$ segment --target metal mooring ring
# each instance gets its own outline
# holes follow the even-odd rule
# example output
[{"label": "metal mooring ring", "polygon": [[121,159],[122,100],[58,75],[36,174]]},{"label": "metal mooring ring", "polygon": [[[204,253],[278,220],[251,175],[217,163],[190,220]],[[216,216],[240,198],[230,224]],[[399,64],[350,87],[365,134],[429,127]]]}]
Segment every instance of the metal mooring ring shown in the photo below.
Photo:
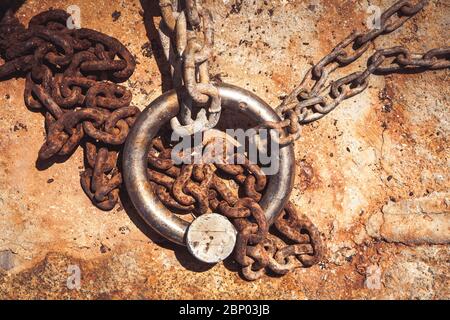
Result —
[{"label": "metal mooring ring", "polygon": [[[140,115],[136,121],[127,139],[123,156],[123,171],[126,188],[132,202],[145,222],[165,238],[182,245],[186,245],[186,233],[190,224],[169,211],[154,194],[147,178],[147,156],[152,140],[163,125],[168,125],[170,120],[179,113],[179,106],[176,92],[172,90],[164,94],[152,102]],[[279,158],[279,170],[277,174],[269,176],[267,186],[260,203],[270,225],[284,207],[288,199],[294,183],[294,153],[292,145],[280,147]],[[238,87],[226,84],[219,84],[218,86],[223,108],[242,112],[258,122],[269,121],[280,121],[279,115],[262,100],[251,92]]]}]

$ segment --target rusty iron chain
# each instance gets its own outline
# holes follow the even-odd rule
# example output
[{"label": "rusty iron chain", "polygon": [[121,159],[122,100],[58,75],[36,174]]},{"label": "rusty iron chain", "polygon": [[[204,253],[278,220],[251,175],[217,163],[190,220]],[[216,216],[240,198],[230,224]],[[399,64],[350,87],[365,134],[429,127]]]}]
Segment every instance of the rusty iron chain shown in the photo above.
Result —
[{"label": "rusty iron chain", "polygon": [[[45,115],[46,140],[39,152],[39,159],[44,160],[57,156],[70,156],[80,144],[85,148],[86,168],[81,175],[81,184],[85,192],[96,206],[104,210],[110,210],[117,204],[122,180],[118,161],[120,150],[139,112],[138,108],[131,106],[131,91],[115,83],[126,81],[134,71],[135,61],[130,52],[116,39],[90,29],[69,29],[65,26],[69,14],[60,10],[50,10],[37,15],[31,19],[27,29],[9,11],[0,23],[0,52],[6,62],[0,66],[0,79],[23,73],[26,77],[24,99],[29,109],[41,111]],[[308,267],[318,262],[322,256],[324,249],[318,230],[305,215],[300,215],[290,202],[274,221],[277,236],[269,234],[269,225],[259,204],[266,180],[259,167],[244,158],[241,165],[221,164],[200,164],[175,166],[171,158],[170,148],[164,146],[162,139],[154,139],[148,158],[148,176],[159,199],[168,207],[178,212],[194,212],[199,215],[215,210],[231,219],[239,232],[235,252],[235,260],[243,266],[242,273],[249,280],[258,279],[269,270],[278,274],[284,274],[300,266]],[[366,89],[370,75],[396,72],[411,69],[419,71],[449,68],[450,47],[432,49],[424,54],[415,54],[401,46],[378,50],[368,59],[367,68],[363,71],[353,73],[332,82],[328,77],[337,69],[348,65],[360,58],[378,36],[394,31],[423,8],[428,1],[423,0],[411,5],[411,1],[400,0],[381,15],[381,28],[364,33],[354,32],[309,70],[302,82],[278,107],[277,111],[284,120],[278,123],[268,122],[262,126],[282,131],[288,129],[288,134],[280,139],[281,144],[293,143],[299,136],[300,125],[319,119],[332,110],[340,103]],[[177,1],[159,0],[166,32],[160,32],[163,46],[171,66],[175,86],[178,90],[184,83],[187,93],[182,100],[180,118],[172,121],[173,128],[183,136],[214,127],[220,117],[220,100],[217,89],[209,80],[208,61],[211,54],[214,33],[211,13],[202,7],[199,0],[186,0],[183,8]],[[223,180],[223,175],[230,177],[243,191],[232,190]],[[200,107],[196,120],[192,119],[193,107]]]},{"label": "rusty iron chain", "polygon": [[45,117],[46,140],[39,151],[38,159],[43,161],[60,156],[69,157],[81,144],[85,152],[85,169],[81,174],[81,185],[86,194],[97,207],[103,210],[112,210],[119,200],[119,188],[122,183],[118,154],[140,110],[136,107],[130,105],[133,94],[123,86],[114,83],[126,81],[134,72],[135,61],[129,50],[116,39],[91,29],[67,29],[66,23],[69,16],[64,10],[49,10],[36,15],[31,19],[26,29],[9,10],[0,23],[0,49],[5,62],[0,68],[0,79],[21,75],[25,75],[24,101],[29,109],[41,112]]},{"label": "rusty iron chain", "polygon": [[[179,94],[183,97],[180,101],[180,114],[171,120],[171,126],[174,131],[181,136],[190,135],[213,128],[219,121],[221,110],[221,103],[218,89],[211,83],[208,70],[214,39],[214,29],[212,16],[209,10],[202,8],[199,0],[185,0],[183,10],[179,1],[165,0],[160,0],[159,4],[162,14],[163,22],[158,30],[166,59],[170,66],[175,89],[181,92],[183,83],[186,91]],[[198,112],[195,119],[192,118],[196,108]]]},{"label": "rusty iron chain", "polygon": [[[226,159],[204,164],[190,164],[176,165],[172,159],[172,149],[160,136],[153,139],[148,156],[148,165],[147,174],[156,195],[165,206],[180,214],[192,213],[198,215],[214,212],[220,213],[232,221],[238,232],[234,255],[236,262],[242,266],[242,275],[249,280],[255,280],[266,274],[268,269],[277,274],[283,275],[299,267],[309,267],[319,262],[323,254],[324,248],[318,230],[305,215],[300,215],[290,201],[274,222],[274,227],[279,236],[269,233],[269,224],[259,203],[266,186],[266,176],[258,165],[251,163],[247,157],[241,154],[234,154],[235,162],[240,164],[230,164]],[[285,238],[285,242],[280,238]]]},{"label": "rusty iron chain", "polygon": [[[450,68],[450,47],[445,47],[433,49],[424,54],[414,54],[404,47],[400,46],[386,49],[379,49],[368,59],[367,68],[363,71],[355,72],[333,81],[329,80],[330,76],[335,70],[347,66],[356,61],[366,52],[377,37],[381,35],[391,33],[400,27],[408,20],[424,8],[429,0],[421,0],[414,4],[410,1],[400,0],[381,14],[379,28],[364,32],[354,31],[308,71],[301,82],[283,101],[276,109],[278,114],[283,120],[279,122],[268,122],[259,126],[278,130],[281,134],[279,141],[281,145],[291,144],[300,137],[300,124],[306,124],[321,118],[336,108],[341,102],[362,92],[367,88],[370,75],[383,74],[406,71],[413,69],[418,72],[428,70]],[[287,129],[287,134],[283,134]]]},{"label": "rusty iron chain", "polygon": [[[237,243],[235,249],[235,260],[243,266],[243,275],[250,280],[258,279],[269,269],[282,275],[299,265],[310,266],[319,261],[323,250],[319,233],[306,216],[300,217],[290,202],[275,222],[275,226],[281,234],[291,241],[296,241],[295,245],[283,245],[281,239],[268,235],[268,225],[264,218],[264,214],[258,204],[265,184],[259,190],[257,186],[258,176],[253,174],[245,177],[243,167],[234,165],[216,164],[216,168],[234,177],[237,182],[245,185],[244,198],[237,198],[217,187],[208,192],[208,187],[214,186],[218,179],[210,178],[201,197],[190,180],[194,171],[195,165],[186,165],[173,177],[174,181],[165,181],[167,190],[161,185],[158,186],[159,198],[169,206],[191,210],[196,201],[200,213],[207,213],[208,207],[205,199],[207,192],[211,208],[232,219],[238,231]],[[404,46],[378,50],[369,58],[366,70],[352,73],[335,81],[329,81],[329,76],[337,69],[348,65],[359,59],[379,35],[390,33],[397,29],[424,7],[428,1],[422,0],[414,4],[405,0],[400,0],[382,14],[380,28],[371,30],[365,33],[354,32],[339,44],[307,73],[302,82],[277,108],[277,112],[283,120],[279,122],[266,122],[258,126],[278,130],[281,134],[278,142],[282,145],[291,144],[300,137],[300,125],[319,119],[334,109],[343,101],[362,92],[368,85],[368,79],[371,74],[390,73],[408,69],[440,69],[449,67],[449,48],[434,49],[422,55],[410,53]],[[199,25],[198,15],[191,10],[195,7],[194,1],[186,1],[186,15],[181,14],[175,19],[168,0],[161,0],[160,4],[166,26],[176,33],[176,42],[180,52],[189,52],[189,46],[180,45],[188,36],[186,30],[186,16],[192,28]],[[181,109],[181,117],[186,118],[190,113],[189,104],[183,103]],[[196,64],[184,59],[184,68],[194,68]],[[184,77],[191,99],[195,96],[189,86],[194,81],[187,81]],[[222,202],[216,199],[219,193],[223,198]],[[150,169],[150,177],[155,176]],[[203,69],[199,68],[200,76]]]},{"label": "rusty iron chain", "polygon": [[[204,214],[212,210],[222,214],[232,220],[238,231],[237,242],[235,248],[235,260],[242,265],[243,276],[252,281],[260,277],[269,269],[277,273],[284,274],[298,266],[291,261],[291,257],[296,256],[300,257],[316,252],[312,249],[302,252],[289,249],[291,246],[282,245],[282,240],[272,236],[268,238],[269,226],[263,211],[258,203],[266,184],[266,178],[257,164],[251,164],[247,158],[236,154],[242,165],[236,165],[224,163],[215,163],[215,169],[233,178],[244,190],[245,197],[237,198],[214,172],[210,165],[197,165],[187,164],[178,169],[170,158],[170,149],[164,147],[160,139],[155,139],[153,147],[149,153],[148,162],[152,168],[148,170],[148,176],[152,183],[156,196],[168,207],[179,212],[190,212],[194,209],[197,214]],[[167,61],[171,67],[171,72],[175,88],[179,91],[184,83],[187,93],[180,100],[180,114],[171,121],[172,130],[182,136],[189,135],[212,128],[217,124],[220,116],[220,100],[217,89],[209,82],[208,59],[211,55],[214,33],[211,13],[199,5],[200,0],[186,0],[182,11],[179,1],[160,0],[159,3],[164,23],[160,26],[159,33]],[[203,106],[210,99],[209,116],[207,120],[205,108],[199,111],[195,120],[192,119],[193,103],[197,103]],[[199,29],[203,20],[203,45],[196,34]],[[320,243],[320,238],[311,238],[310,243]],[[281,266],[286,259],[290,259],[290,265]],[[270,242],[272,251],[264,251]],[[258,262],[258,272],[252,270]],[[282,259],[281,252],[286,252]],[[291,210],[292,216],[297,213]],[[305,245],[302,241],[297,245]],[[314,248],[321,247],[317,244]],[[298,227],[292,224],[292,228]],[[259,246],[264,242],[265,246]]]},{"label": "rusty iron chain", "polygon": [[[39,152],[39,160],[46,160],[58,156],[70,156],[80,144],[84,147],[86,169],[80,175],[81,185],[85,193],[97,207],[103,210],[111,210],[117,204],[122,178],[118,161],[120,150],[140,109],[130,106],[131,92],[124,87],[111,82],[121,82],[129,78],[134,70],[134,59],[125,47],[113,38],[89,29],[69,30],[64,26],[69,14],[59,10],[51,10],[37,15],[31,19],[27,30],[11,13],[2,21],[0,27],[8,37],[2,39],[2,54],[6,61],[0,68],[0,78],[24,74],[26,79],[24,94],[25,104],[32,110],[41,111],[45,117],[46,140]],[[164,148],[161,140],[156,140],[148,156],[149,165],[165,173],[149,169],[148,174],[158,198],[168,207],[179,212],[195,211],[200,215],[214,209],[235,220],[237,227],[246,238],[236,248],[237,259],[262,259],[255,253],[247,257],[247,253],[251,246],[268,240],[268,223],[258,202],[265,187],[266,178],[259,167],[250,163],[247,158],[240,159],[243,165],[218,164],[216,169],[213,165],[186,165],[181,168],[174,167],[169,150]],[[246,197],[241,199],[214,173],[217,168],[230,175],[243,189]],[[251,223],[249,219],[256,219],[257,223]]]},{"label": "rusty iron chain", "polygon": [[[266,178],[257,164],[250,164],[248,159],[238,159],[245,165],[236,165],[215,163],[216,169],[230,176],[243,187],[245,198],[237,198],[214,172],[210,178],[205,179],[204,166],[187,164],[178,169],[169,158],[163,158],[169,153],[162,145],[160,140],[155,140],[157,146],[149,154],[149,164],[154,168],[148,170],[148,175],[153,184],[156,195],[166,206],[175,210],[186,211],[196,210],[198,214],[204,214],[210,209],[224,215],[232,220],[238,231],[237,242],[235,248],[235,259],[242,267],[243,276],[250,280],[258,279],[269,269],[282,275],[299,266],[290,259],[296,255],[300,260],[301,256],[319,252],[321,245],[315,245],[316,251],[312,248],[312,243],[321,243],[320,237],[311,238],[309,244],[310,250],[289,249],[294,247],[283,244],[282,240],[268,234],[269,225],[259,204],[266,182]],[[159,0],[164,23],[159,32],[167,59],[172,66],[172,74],[175,86],[180,86],[184,83],[188,92],[180,102],[180,119],[175,118],[171,121],[172,129],[182,135],[190,134],[210,128],[205,126],[206,120],[204,110],[200,111],[195,122],[192,118],[192,101],[204,103],[200,98],[205,83],[209,82],[207,63],[212,45],[213,30],[211,14],[203,9],[199,11],[195,0],[185,0],[186,9],[174,15],[174,8],[180,7],[169,0]],[[188,24],[194,29],[200,26],[200,16],[204,22],[204,41],[203,48],[198,42],[192,31],[187,29]],[[174,39],[175,45],[179,58],[172,62],[170,58],[177,55],[171,52],[171,34]],[[297,242],[299,246],[305,246],[304,239],[290,239]],[[217,108],[215,123],[220,115],[220,108]],[[170,31],[169,37],[164,30],[164,26]],[[211,94],[212,106],[216,95]],[[296,211],[285,209],[295,216]],[[288,227],[277,229],[282,233]],[[199,187],[192,179],[201,182]],[[180,80],[180,73],[183,73],[183,81]],[[196,74],[200,76],[197,84]],[[162,169],[164,173],[153,170]],[[291,228],[300,227],[292,224]],[[181,127],[186,133],[180,132]],[[269,251],[263,249],[271,247]],[[287,258],[290,263],[285,263]]]}]

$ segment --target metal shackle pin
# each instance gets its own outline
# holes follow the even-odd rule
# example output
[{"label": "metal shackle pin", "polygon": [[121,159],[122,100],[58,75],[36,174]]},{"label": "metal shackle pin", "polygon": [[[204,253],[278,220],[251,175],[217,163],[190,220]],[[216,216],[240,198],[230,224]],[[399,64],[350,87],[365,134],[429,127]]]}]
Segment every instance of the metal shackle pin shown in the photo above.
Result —
[{"label": "metal shackle pin", "polygon": [[[130,199],[144,221],[160,234],[169,240],[182,245],[187,245],[190,224],[168,210],[153,192],[147,177],[147,157],[151,144],[152,139],[156,136],[161,127],[168,124],[171,119],[179,113],[179,105],[177,93],[173,90],[165,93],[150,104],[140,115],[136,121],[129,135],[124,149],[123,160],[123,173],[125,183]],[[270,226],[278,214],[282,211],[289,198],[294,182],[294,153],[292,145],[287,145],[279,149],[279,169],[277,174],[269,175],[266,189],[260,203]],[[234,86],[222,83],[217,86],[222,103],[222,107],[236,113],[242,113],[258,123],[266,121],[280,121],[279,117],[273,109],[257,96],[247,90]],[[205,236],[197,233],[209,232],[200,219],[206,219],[201,216],[193,222],[191,232],[196,232],[195,239],[210,239],[211,235]],[[223,255],[218,255],[214,258],[205,255],[201,249],[199,253],[190,245],[188,250],[199,260],[210,263],[218,262],[224,259]],[[211,226],[210,231],[216,231],[219,222],[220,229],[229,230],[225,223],[220,222],[220,218],[212,217],[216,224]],[[235,237],[231,237],[225,245],[228,249],[222,251],[229,255],[234,247]],[[196,243],[196,247],[207,247],[206,243]],[[218,214],[206,214],[205,216]]]}]

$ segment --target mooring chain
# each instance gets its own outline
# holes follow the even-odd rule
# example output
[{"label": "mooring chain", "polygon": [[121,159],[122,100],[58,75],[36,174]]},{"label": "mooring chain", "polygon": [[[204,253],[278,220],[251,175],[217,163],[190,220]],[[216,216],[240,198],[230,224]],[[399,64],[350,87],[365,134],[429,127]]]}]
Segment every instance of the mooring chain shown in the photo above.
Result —
[{"label": "mooring chain", "polygon": [[368,59],[367,68],[363,71],[352,73],[337,80],[330,81],[329,77],[336,69],[344,67],[359,59],[369,48],[376,38],[381,35],[390,33],[402,26],[405,22],[424,8],[428,1],[421,0],[414,4],[406,0],[400,0],[381,14],[379,27],[364,33],[354,31],[308,71],[301,82],[283,101],[276,109],[283,121],[277,122],[268,122],[259,126],[278,130],[281,132],[287,129],[287,135],[281,137],[279,141],[281,145],[292,143],[300,137],[300,124],[305,124],[319,119],[333,110],[343,101],[360,93],[368,87],[368,82],[370,74],[384,74],[413,69],[420,71],[450,68],[450,47],[446,47],[433,49],[424,54],[416,54],[401,46],[385,49],[379,49]]},{"label": "mooring chain", "polygon": [[[290,242],[296,243],[287,245],[283,240],[269,233],[269,225],[263,210],[259,204],[261,197],[266,185],[266,176],[258,165],[251,163],[245,155],[239,154],[232,154],[233,162],[238,164],[231,164],[229,159],[215,159],[220,161],[202,164],[190,164],[176,165],[171,157],[172,148],[166,147],[161,137],[153,138],[148,157],[148,166],[147,173],[155,194],[164,205],[181,214],[192,213],[199,215],[212,212],[217,212],[229,218],[235,226],[238,232],[236,245],[234,251],[235,260],[242,266],[242,275],[249,280],[254,280],[259,278],[269,270],[278,274],[285,274],[299,267],[308,267],[318,262],[322,256],[323,248],[319,232],[307,217],[299,215],[293,205],[289,203],[273,224],[280,235]],[[223,180],[234,180],[239,189],[235,189]]]},{"label": "mooring chain", "polygon": [[[192,210],[194,205],[197,215],[212,211],[220,213],[232,220],[238,232],[235,250],[235,259],[243,268],[243,274],[249,281],[261,277],[269,267],[268,262],[272,262],[272,266],[276,265],[274,255],[285,247],[278,242],[278,247],[270,254],[264,253],[264,263],[253,250],[259,243],[268,242],[268,223],[259,202],[266,184],[266,178],[257,164],[251,164],[247,158],[237,154],[233,155],[240,165],[224,163],[215,163],[216,169],[227,175],[244,189],[245,198],[237,198],[216,174],[205,184],[204,165],[185,164],[179,170],[167,156],[170,152],[161,145],[161,140],[157,138],[154,142],[154,148],[150,150],[149,163],[152,168],[148,170],[148,175],[153,184],[156,195],[167,207],[184,212]],[[185,1],[185,10],[175,13],[180,6],[169,0],[159,0],[164,23],[159,32],[166,57],[171,66],[174,87],[185,85],[187,94],[181,94],[179,116],[171,121],[172,130],[182,136],[189,135],[212,128],[217,124],[220,114],[220,100],[217,89],[209,83],[208,63],[213,43],[213,26],[210,12],[197,6],[197,0]],[[208,99],[210,104],[209,110],[210,118],[206,119],[206,110],[202,109],[198,112],[196,120],[192,120],[193,102],[204,106]],[[203,19],[203,45],[196,36],[194,31],[199,28]],[[257,273],[251,272],[256,258],[259,269]],[[297,267],[293,265],[285,268],[284,273]],[[273,272],[279,272],[276,268],[272,267]]]},{"label": "mooring chain", "polygon": [[[166,58],[170,65],[174,86],[178,91],[185,90],[187,92],[180,92],[180,114],[171,120],[172,129],[181,136],[190,135],[213,128],[218,124],[221,111],[221,103],[218,89],[210,82],[208,62],[211,56],[214,39],[214,30],[212,16],[209,10],[201,7],[200,0],[185,0],[185,8],[181,10],[181,5],[178,1],[160,0],[159,3],[164,23],[159,30],[161,41]],[[196,110],[198,111],[194,120],[193,117]],[[186,89],[181,89],[183,84]]]},{"label": "mooring chain", "polygon": [[[11,12],[7,12],[0,23],[0,53],[6,62],[0,66],[0,79],[25,74],[24,100],[28,108],[42,112],[45,117],[46,140],[39,152],[39,160],[45,160],[58,156],[70,156],[80,144],[84,147],[86,169],[81,175],[82,188],[95,205],[104,210],[110,210],[117,204],[122,178],[119,161],[121,148],[140,110],[131,105],[131,91],[116,83],[126,81],[132,74],[136,65],[133,56],[119,41],[102,33],[88,29],[69,29],[66,25],[69,15],[61,10],[50,10],[34,16],[26,29]],[[177,212],[199,215],[211,212],[221,213],[232,221],[238,231],[234,257],[242,267],[243,275],[250,280],[258,279],[269,270],[278,274],[284,274],[298,267],[308,267],[320,261],[324,249],[319,232],[307,217],[298,213],[290,201],[273,223],[274,234],[269,233],[269,224],[259,203],[265,190],[266,178],[257,164],[253,164],[244,155],[232,154],[235,165],[227,162],[175,165],[171,151],[160,138],[155,138],[148,154],[148,176],[156,195],[163,204]],[[413,5],[411,1],[399,0],[380,16],[380,27],[364,33],[354,32],[309,70],[301,83],[276,109],[283,121],[267,122],[259,126],[281,131],[279,143],[283,145],[293,143],[300,135],[300,125],[319,119],[334,109],[343,101],[362,92],[367,88],[370,75],[389,73],[412,69],[416,71],[450,68],[450,47],[433,49],[423,54],[416,54],[401,46],[377,50],[368,60],[366,69],[333,81],[329,79],[333,72],[358,60],[368,49],[379,35],[387,34],[397,29],[424,7],[428,1],[422,0]],[[159,0],[163,21],[160,30],[161,40],[167,60],[170,64],[174,85],[180,97],[180,114],[171,121],[172,129],[181,136],[189,135],[212,128],[217,124],[221,111],[221,102],[218,90],[210,81],[208,70],[214,39],[214,31],[211,13],[200,5],[200,0]],[[234,180],[237,190],[224,181],[224,177]]]},{"label": "mooring chain", "polygon": [[46,140],[39,152],[39,160],[45,160],[60,156],[70,156],[80,144],[85,147],[86,169],[81,175],[81,184],[84,191],[96,206],[104,210],[111,210],[117,204],[122,178],[118,161],[118,154],[139,112],[137,107],[130,106],[132,95],[128,89],[112,82],[122,82],[128,79],[134,71],[135,63],[133,56],[119,41],[102,33],[88,29],[68,29],[66,25],[69,15],[63,10],[50,10],[36,15],[30,20],[28,28],[24,27],[11,12],[7,12],[0,24],[1,37],[0,41],[1,53],[5,62],[0,68],[0,79],[24,74],[26,78],[24,96],[25,104],[29,109],[41,112],[45,115]]}]

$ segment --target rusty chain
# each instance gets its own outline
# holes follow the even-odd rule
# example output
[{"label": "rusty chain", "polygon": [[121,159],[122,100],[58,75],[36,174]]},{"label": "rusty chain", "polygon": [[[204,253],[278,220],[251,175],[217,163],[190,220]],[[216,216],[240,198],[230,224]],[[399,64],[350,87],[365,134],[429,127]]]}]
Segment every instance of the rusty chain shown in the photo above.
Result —
[{"label": "rusty chain", "polygon": [[[131,106],[131,92],[122,86],[115,84],[127,80],[134,71],[135,61],[130,52],[116,39],[90,29],[67,29],[66,24],[69,14],[60,10],[50,10],[37,15],[31,19],[27,29],[9,11],[0,23],[0,52],[5,61],[0,67],[0,79],[22,74],[26,77],[24,99],[28,108],[42,112],[45,117],[46,140],[39,152],[39,160],[46,160],[56,156],[70,156],[80,144],[84,147],[86,169],[81,175],[82,188],[95,205],[104,210],[110,210],[117,204],[122,180],[119,161],[121,148],[139,112],[138,108]],[[216,211],[230,218],[239,232],[234,257],[242,267],[242,273],[249,280],[258,279],[269,270],[278,274],[284,274],[300,266],[308,267],[320,261],[324,250],[318,230],[305,215],[300,215],[290,202],[274,221],[275,234],[269,234],[269,225],[259,204],[267,180],[257,165],[251,163],[244,157],[239,165],[219,163],[176,166],[170,157],[171,149],[159,138],[154,140],[148,156],[148,177],[158,198],[168,207],[180,213],[193,212],[198,215]],[[400,0],[381,15],[381,27],[364,33],[354,32],[309,70],[301,83],[276,109],[284,121],[263,123],[263,127],[288,131],[288,135],[279,139],[280,144],[290,144],[300,136],[300,125],[319,119],[334,109],[339,103],[367,89],[370,75],[397,72],[412,69],[417,71],[450,68],[450,47],[432,49],[424,54],[415,54],[401,46],[377,50],[368,60],[366,70],[352,73],[333,82],[328,78],[337,69],[347,66],[360,58],[378,36],[396,30],[425,6],[428,1],[422,0],[414,4],[405,0]],[[177,1],[159,0],[163,21],[160,32],[162,44],[168,61],[171,65],[175,88],[179,90],[184,85],[187,92],[180,101],[180,116],[171,121],[173,130],[183,136],[214,127],[219,119],[221,108],[218,90],[209,80],[208,61],[211,55],[214,32],[211,13],[202,7],[199,0],[186,0],[183,7]],[[224,180],[224,176],[234,181],[238,187],[235,191]],[[191,117],[197,111],[196,120]]]},{"label": "rusty chain", "polygon": [[[380,16],[380,27],[364,33],[354,31],[314,66],[310,69],[299,86],[277,107],[277,112],[283,120],[279,122],[266,122],[258,126],[277,130],[281,132],[287,129],[287,135],[280,134],[279,143],[283,145],[292,143],[300,137],[300,125],[317,120],[333,110],[343,101],[360,93],[367,88],[370,74],[389,73],[411,69],[421,70],[446,68],[450,67],[449,56],[449,48],[440,48],[431,50],[423,55],[410,53],[406,48],[400,46],[376,51],[368,60],[366,70],[352,73],[334,81],[329,81],[329,76],[337,69],[349,65],[361,57],[379,35],[390,33],[397,29],[418,12],[427,4],[427,0],[422,0],[414,4],[406,0],[399,0]],[[213,209],[232,219],[238,231],[237,243],[235,249],[235,258],[243,267],[243,275],[251,281],[262,276],[268,268],[277,273],[283,274],[293,269],[298,261],[305,266],[310,266],[319,261],[323,249],[318,231],[304,215],[301,219],[290,202],[275,223],[275,227],[286,237],[297,244],[288,246],[280,244],[281,240],[267,235],[268,227],[261,209],[257,203],[260,198],[260,190],[255,188],[256,176],[252,175],[242,178],[242,167],[216,164],[217,169],[254,184],[245,188],[245,198],[238,199],[231,197],[220,202],[216,198],[218,190],[213,190],[209,198]],[[187,186],[194,167],[189,165],[182,168],[172,188],[173,198],[168,197],[168,192],[164,192],[166,204],[176,204],[186,206],[193,205],[196,199],[204,211],[207,207],[204,202],[205,194],[202,199],[192,193],[190,197],[184,193],[183,186]],[[185,31],[186,17],[180,14],[176,22],[172,20],[174,16],[168,0],[162,0],[160,3],[165,24],[174,30],[180,30],[176,27],[179,20]],[[186,14],[192,27],[198,26],[199,20],[191,17],[198,17],[192,10],[194,1],[186,1]],[[185,108],[182,103],[181,113],[186,115]],[[302,228],[306,229],[306,235],[298,231]],[[178,31],[177,45],[181,35]],[[183,182],[177,186],[178,178]],[[192,69],[194,64],[187,63]],[[190,82],[185,82],[188,87]],[[165,185],[170,189],[170,184]],[[254,222],[249,221],[249,216]]]},{"label": "rusty chain", "polygon": [[81,174],[81,186],[93,203],[100,209],[111,210],[117,204],[119,197],[119,186],[123,183],[117,156],[140,110],[130,105],[133,94],[123,86],[112,83],[126,81],[134,72],[135,60],[129,51],[116,39],[90,29],[67,29],[66,24],[69,15],[63,10],[49,10],[36,15],[31,19],[26,29],[9,10],[0,23],[0,49],[5,62],[0,68],[0,75],[2,79],[24,74],[25,79],[24,101],[29,109],[41,112],[45,117],[46,140],[39,151],[38,159],[43,161],[60,156],[69,157],[81,144],[85,152],[85,170]]},{"label": "rusty chain", "polygon": [[274,223],[275,232],[269,233],[269,224],[259,203],[266,184],[266,176],[258,165],[251,163],[247,157],[241,154],[234,154],[236,164],[230,164],[227,160],[195,164],[176,165],[172,159],[172,148],[160,136],[153,139],[148,156],[148,165],[147,174],[156,195],[164,205],[181,214],[193,213],[195,215],[217,212],[229,218],[235,226],[238,232],[234,255],[236,262],[242,266],[242,275],[249,280],[255,280],[266,274],[268,270],[283,275],[299,267],[309,267],[320,261],[324,250],[320,234],[317,229],[307,217],[298,213],[293,204],[289,202],[285,209],[277,218]]},{"label": "rusty chain", "polygon": [[420,71],[450,68],[450,47],[446,47],[433,49],[424,54],[414,54],[404,47],[398,46],[392,48],[376,50],[369,59],[365,70],[352,73],[334,81],[329,80],[330,75],[336,70],[344,67],[358,60],[369,48],[376,38],[380,35],[391,33],[400,27],[408,20],[424,8],[429,0],[421,0],[414,4],[410,1],[400,0],[383,12],[380,18],[380,27],[366,32],[354,31],[308,71],[301,82],[283,101],[276,109],[278,114],[283,120],[279,122],[267,122],[260,126],[282,131],[287,130],[287,135],[281,138],[279,142],[283,145],[292,143],[300,137],[300,124],[305,124],[321,118],[336,108],[341,102],[362,92],[368,87],[369,76],[373,74],[382,74],[412,70]]},{"label": "rusty chain", "polygon": [[[249,281],[261,277],[267,267],[276,272],[274,256],[283,247],[279,245],[272,255],[256,246],[264,241],[267,245],[273,238],[267,238],[269,227],[259,202],[266,183],[266,178],[257,164],[251,164],[247,158],[239,159],[243,165],[235,165],[223,163],[215,163],[216,169],[230,176],[243,188],[245,197],[238,199],[214,173],[207,179],[202,171],[210,166],[186,164],[179,170],[170,159],[164,157],[171,153],[161,145],[161,139],[156,139],[156,144],[150,152],[149,163],[153,168],[148,170],[148,175],[153,184],[156,195],[168,207],[182,212],[195,210],[199,214],[207,213],[209,208],[232,219],[238,231],[238,238],[235,250],[236,261],[243,266],[243,274]],[[171,71],[175,88],[179,90],[184,83],[188,93],[180,101],[180,109],[179,118],[173,118],[171,122],[172,129],[181,136],[189,135],[212,128],[217,124],[220,116],[220,100],[217,89],[209,83],[208,62],[212,49],[214,32],[211,13],[200,6],[200,0],[186,0],[184,11],[178,1],[160,0],[159,3],[164,23],[160,26],[159,33],[167,61],[171,66]],[[196,120],[192,119],[192,102],[203,105],[207,102],[210,97],[209,119],[206,118],[206,112],[204,108],[198,112]],[[201,20],[203,23],[203,45],[198,41],[199,37],[195,35],[195,31],[200,29]],[[253,275],[251,270],[256,260],[259,264],[259,272]],[[295,268],[292,262],[283,273]],[[153,169],[163,170],[163,174]],[[196,179],[200,186],[191,180]],[[303,254],[312,253],[311,249]],[[315,238],[310,241],[321,241]],[[250,222],[253,218],[257,223]],[[268,263],[262,264],[263,259]]]},{"label": "rusty chain", "polygon": [[[213,128],[218,123],[221,111],[221,103],[218,90],[210,81],[208,67],[214,40],[214,30],[212,16],[209,10],[201,7],[200,0],[188,0],[184,2],[185,7],[183,10],[178,0],[159,0],[159,5],[162,13],[163,21],[159,29],[159,33],[166,59],[171,67],[171,72],[175,89],[181,91],[183,83],[187,92],[183,94],[183,99],[180,99],[180,114],[171,120],[171,126],[174,131],[181,136],[190,135]],[[198,112],[195,121],[192,117],[196,108]]]}]

